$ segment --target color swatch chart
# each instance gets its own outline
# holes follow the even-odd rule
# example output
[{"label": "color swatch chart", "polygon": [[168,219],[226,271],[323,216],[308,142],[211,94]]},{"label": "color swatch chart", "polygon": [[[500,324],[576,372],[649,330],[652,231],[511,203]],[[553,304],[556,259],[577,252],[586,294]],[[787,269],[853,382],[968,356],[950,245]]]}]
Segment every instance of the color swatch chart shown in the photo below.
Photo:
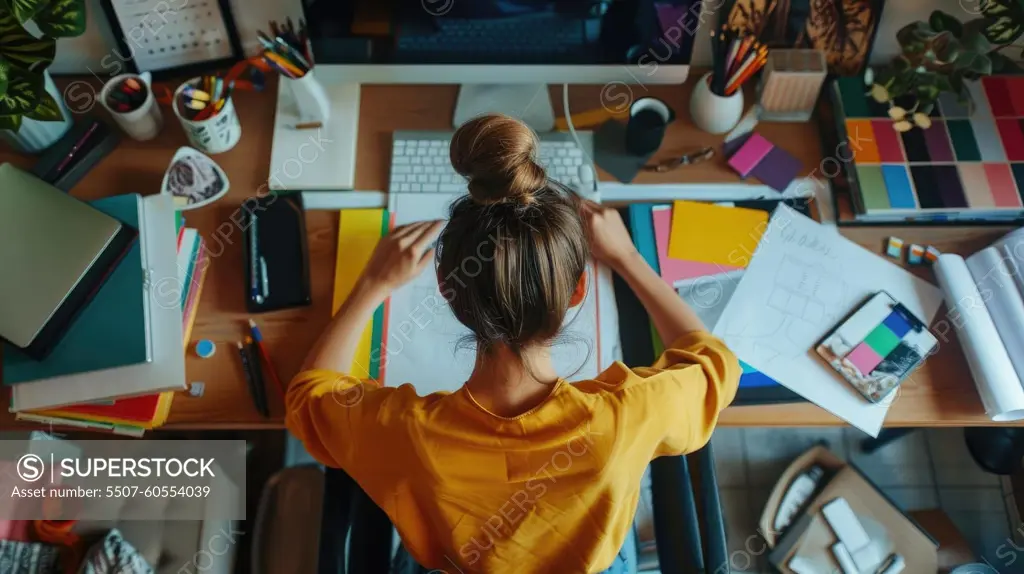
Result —
[{"label": "color swatch chart", "polygon": [[858,183],[865,210],[869,213],[892,210],[961,212],[1021,212],[1024,205],[1024,76],[986,77],[979,82],[967,82],[975,103],[973,114],[951,94],[943,93],[931,115],[932,125],[926,129],[916,127],[904,133],[894,131],[888,104],[879,104],[865,94],[867,90],[860,78],[837,79],[837,90],[842,106],[841,115],[850,149],[837,152],[840,157],[853,156],[853,176]]}]

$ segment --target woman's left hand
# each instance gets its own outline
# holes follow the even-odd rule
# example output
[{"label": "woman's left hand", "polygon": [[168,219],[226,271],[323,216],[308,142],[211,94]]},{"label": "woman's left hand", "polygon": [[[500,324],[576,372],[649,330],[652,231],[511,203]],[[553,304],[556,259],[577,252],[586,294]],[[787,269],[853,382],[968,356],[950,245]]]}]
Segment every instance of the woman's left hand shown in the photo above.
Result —
[{"label": "woman's left hand", "polygon": [[386,297],[395,289],[414,279],[433,260],[434,250],[428,248],[443,227],[443,221],[436,220],[413,223],[396,228],[388,235],[381,238],[360,278],[363,287],[382,297]]}]

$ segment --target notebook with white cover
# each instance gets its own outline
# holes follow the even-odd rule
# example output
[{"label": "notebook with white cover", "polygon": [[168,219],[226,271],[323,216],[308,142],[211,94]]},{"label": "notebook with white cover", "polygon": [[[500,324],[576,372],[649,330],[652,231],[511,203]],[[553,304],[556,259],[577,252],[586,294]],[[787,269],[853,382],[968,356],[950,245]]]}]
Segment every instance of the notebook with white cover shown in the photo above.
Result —
[{"label": "notebook with white cover", "polygon": [[185,389],[185,366],[177,259],[177,235],[175,227],[175,210],[170,196],[156,195],[143,198],[143,222],[141,231],[145,236],[143,243],[148,267],[148,281],[151,335],[153,355],[152,362],[84,374],[53,378],[42,381],[23,383],[13,388],[11,410],[16,411],[39,409],[124,397]]}]

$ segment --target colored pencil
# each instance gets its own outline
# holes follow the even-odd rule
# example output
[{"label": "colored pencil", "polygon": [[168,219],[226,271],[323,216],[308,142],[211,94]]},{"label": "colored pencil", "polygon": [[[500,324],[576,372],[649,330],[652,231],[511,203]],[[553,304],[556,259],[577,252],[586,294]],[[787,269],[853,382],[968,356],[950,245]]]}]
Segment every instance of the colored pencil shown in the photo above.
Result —
[{"label": "colored pencil", "polygon": [[283,398],[286,390],[278,376],[271,360],[270,355],[263,341],[262,333],[256,323],[251,318],[248,320],[252,337],[256,343],[256,346],[269,373],[271,379],[280,393]]}]

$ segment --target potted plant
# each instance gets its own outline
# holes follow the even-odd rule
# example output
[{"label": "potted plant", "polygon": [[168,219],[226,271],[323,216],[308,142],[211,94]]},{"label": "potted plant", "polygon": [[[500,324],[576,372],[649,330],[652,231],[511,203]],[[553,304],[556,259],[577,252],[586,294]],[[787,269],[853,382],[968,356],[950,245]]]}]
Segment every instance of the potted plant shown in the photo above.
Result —
[{"label": "potted plant", "polygon": [[[0,136],[22,151],[40,151],[55,142],[71,127],[70,114],[47,71],[55,56],[57,38],[82,35],[86,27],[85,0],[0,0]],[[30,32],[27,27],[34,28],[38,33]]]},{"label": "potted plant", "polygon": [[895,57],[889,66],[873,71],[869,69],[865,76],[872,98],[889,106],[896,131],[907,131],[916,126],[927,129],[931,123],[929,117],[941,93],[952,93],[960,103],[973,111],[973,99],[966,83],[994,73],[1019,73],[1023,69],[1003,52],[1024,33],[1024,7],[1018,7],[1017,0],[987,0],[981,4],[981,17],[962,23],[956,17],[941,11],[934,11],[927,22],[914,22],[898,30],[897,39],[901,47],[901,54]]}]

